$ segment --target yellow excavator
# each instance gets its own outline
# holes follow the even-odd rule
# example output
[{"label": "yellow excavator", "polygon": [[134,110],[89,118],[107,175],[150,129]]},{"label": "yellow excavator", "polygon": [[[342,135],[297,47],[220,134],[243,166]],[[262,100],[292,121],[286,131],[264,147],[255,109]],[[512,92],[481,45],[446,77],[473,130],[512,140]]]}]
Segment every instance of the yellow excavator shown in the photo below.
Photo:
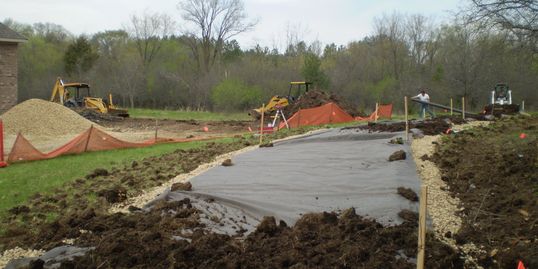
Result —
[{"label": "yellow excavator", "polygon": [[[313,83],[302,81],[298,81],[294,82],[290,82],[290,86],[287,96],[274,95],[270,100],[264,107],[257,108],[252,110],[250,114],[256,118],[260,118],[262,109],[266,113],[271,113],[278,109],[281,109],[295,102],[300,96],[309,91],[309,86]],[[305,90],[303,91],[303,85]]]},{"label": "yellow excavator", "polygon": [[52,102],[56,102],[73,109],[82,108],[90,109],[100,113],[123,117],[129,117],[128,110],[120,109],[113,104],[112,95],[109,94],[108,104],[101,98],[91,96],[90,85],[86,83],[81,83],[77,82],[73,83],[64,83],[62,79],[58,77],[52,90],[52,94],[50,100]]}]

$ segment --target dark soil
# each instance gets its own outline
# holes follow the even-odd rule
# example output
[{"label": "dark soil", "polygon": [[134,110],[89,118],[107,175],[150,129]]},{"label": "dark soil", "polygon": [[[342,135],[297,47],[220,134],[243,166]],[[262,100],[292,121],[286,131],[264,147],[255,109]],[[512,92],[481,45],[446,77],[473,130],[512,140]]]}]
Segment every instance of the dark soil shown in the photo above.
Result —
[{"label": "dark soil", "polygon": [[[232,236],[212,233],[203,230],[198,222],[196,210],[189,207],[189,200],[170,204],[164,202],[149,212],[126,215],[118,214],[99,219],[95,219],[89,224],[83,224],[79,227],[92,232],[83,234],[78,243],[93,245],[97,248],[70,263],[75,268],[153,268],[415,268],[416,266],[405,257],[416,257],[417,227],[416,220],[406,221],[399,226],[385,227],[376,222],[357,215],[351,208],[340,215],[326,212],[304,215],[293,227],[289,227],[283,222],[277,223],[274,217],[266,217],[259,225],[257,229],[242,241]],[[426,268],[461,268],[462,264],[457,253],[429,236],[426,254]],[[182,233],[181,229],[191,229],[192,233]]]},{"label": "dark soil", "polygon": [[76,112],[83,117],[93,122],[99,123],[99,124],[103,122],[116,122],[121,121],[125,118],[122,117],[116,116],[109,114],[103,114],[91,109],[79,108],[81,109],[75,109]]},{"label": "dark soil", "polygon": [[232,166],[233,164],[231,159],[226,159],[220,164],[223,166]]},{"label": "dark soil", "polygon": [[[409,121],[409,129],[413,128],[420,129],[424,135],[435,135],[445,133],[450,126],[451,123],[457,124],[461,124],[467,122],[460,117],[440,117],[433,119],[429,119],[421,121]],[[398,132],[405,131],[405,122],[368,122],[368,125],[363,125],[352,127],[346,127],[343,129],[356,129],[367,130],[370,132]]]},{"label": "dark soil", "polygon": [[391,161],[404,160],[406,159],[406,155],[405,151],[401,150],[398,150],[390,155],[388,160]]},{"label": "dark soil", "polygon": [[402,187],[398,187],[397,189],[397,193],[403,197],[413,202],[415,202],[419,201],[418,195],[411,189],[409,188]]},{"label": "dark soil", "polygon": [[[518,117],[512,119],[502,120],[490,126],[463,132],[446,138],[432,158],[441,169],[442,177],[450,187],[451,192],[460,199],[464,210],[460,213],[464,223],[458,234],[453,235],[459,245],[470,242],[485,249],[487,253],[476,257],[481,265],[487,268],[516,268],[518,260],[522,260],[528,268],[538,268],[538,141],[538,117]],[[518,136],[522,131],[528,135],[523,139]]]},{"label": "dark soil", "polygon": [[398,216],[408,222],[417,222],[419,217],[418,213],[412,211],[407,209],[402,209],[398,214]]},{"label": "dark soil", "polygon": [[174,183],[171,187],[171,191],[179,191],[177,190],[184,191],[191,191],[192,189],[192,184],[189,182],[184,183],[178,182],[179,183]]},{"label": "dark soil", "polygon": [[493,114],[495,117],[499,117],[502,115],[514,115],[518,113],[519,113],[519,105],[515,104],[510,104],[502,105],[497,104],[493,105],[487,105],[484,109],[484,114],[489,115]]}]

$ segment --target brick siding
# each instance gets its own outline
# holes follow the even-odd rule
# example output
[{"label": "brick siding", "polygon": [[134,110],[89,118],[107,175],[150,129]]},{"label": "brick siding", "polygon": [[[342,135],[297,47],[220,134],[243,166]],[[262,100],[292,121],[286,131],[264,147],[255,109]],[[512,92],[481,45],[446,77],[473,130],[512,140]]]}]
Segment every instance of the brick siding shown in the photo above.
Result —
[{"label": "brick siding", "polygon": [[12,107],[16,105],[17,101],[17,43],[12,43],[0,42],[0,115]]}]

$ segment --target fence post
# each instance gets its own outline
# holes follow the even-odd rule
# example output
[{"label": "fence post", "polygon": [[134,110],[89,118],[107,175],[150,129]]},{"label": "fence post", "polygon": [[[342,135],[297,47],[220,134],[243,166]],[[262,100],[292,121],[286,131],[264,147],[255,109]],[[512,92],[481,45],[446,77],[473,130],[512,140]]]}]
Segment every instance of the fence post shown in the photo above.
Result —
[{"label": "fence post", "polygon": [[4,154],[4,147],[3,130],[3,123],[1,119],[0,122],[0,168],[8,166],[7,165],[6,161],[5,163]]},{"label": "fence post", "polygon": [[90,140],[94,126],[93,128],[93,124],[92,124],[89,130],[88,135],[86,139],[86,141],[84,149],[83,153],[84,152],[86,152],[88,148]]},{"label": "fence post", "polygon": [[158,133],[158,119],[156,119],[155,122],[155,132],[154,139],[154,143],[157,143]]},{"label": "fence post", "polygon": [[379,104],[380,103],[376,102],[375,113],[375,117],[374,115],[375,119],[375,120],[373,121],[377,123],[378,117],[378,112]]},{"label": "fence post", "polygon": [[465,119],[465,98],[466,97],[462,96],[462,118]]},{"label": "fence post", "polygon": [[523,99],[521,106],[521,109],[520,109],[523,113],[525,110],[525,103]]},{"label": "fence post", "polygon": [[405,120],[405,135],[406,141],[409,141],[409,131],[408,114],[408,105],[407,96],[404,96],[404,102]]},{"label": "fence post", "polygon": [[426,220],[427,198],[427,192],[428,186],[422,186],[420,194],[419,215],[418,247],[417,262],[417,269],[423,269],[424,267],[425,254],[426,238]]},{"label": "fence post", "polygon": [[260,130],[260,135],[259,144],[262,144],[263,139],[263,135],[264,119],[264,105],[263,103],[261,109],[261,113]]},{"label": "fence post", "polygon": [[450,115],[453,116],[453,98],[450,98]]}]

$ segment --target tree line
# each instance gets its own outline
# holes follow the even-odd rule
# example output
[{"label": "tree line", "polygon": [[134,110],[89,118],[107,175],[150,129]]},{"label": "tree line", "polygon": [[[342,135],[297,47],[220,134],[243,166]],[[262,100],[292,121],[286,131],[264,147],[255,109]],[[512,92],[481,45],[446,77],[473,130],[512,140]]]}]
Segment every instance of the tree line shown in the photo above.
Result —
[{"label": "tree line", "polygon": [[133,16],[125,29],[109,30],[89,35],[73,35],[60,25],[49,23],[24,24],[8,19],[2,22],[29,39],[19,47],[19,101],[34,98],[48,99],[56,77],[60,76],[67,82],[90,82],[94,94],[103,97],[113,93],[114,102],[124,107],[135,107],[229,111],[246,110],[267,101],[272,95],[286,95],[289,81],[310,80],[316,88],[333,93],[367,113],[372,110],[376,102],[393,103],[400,111],[403,97],[416,95],[420,89],[427,88],[433,101],[447,104],[452,97],[457,106],[464,95],[470,108],[478,110],[489,102],[490,92],[497,82],[506,82],[513,91],[514,102],[525,100],[527,108],[538,108],[538,58],[536,20],[528,20],[536,15],[536,1],[521,1],[524,5],[506,7],[498,5],[507,1],[472,0],[454,16],[453,21],[442,23],[420,14],[384,14],[373,21],[373,32],[360,40],[343,45],[307,42],[299,38],[303,33],[288,33],[285,49],[273,48],[257,45],[251,48],[241,48],[234,37],[255,27],[256,22],[248,19],[240,0],[185,0],[180,3],[181,24],[190,25],[189,30],[178,31],[174,19],[166,15],[148,12]]}]

